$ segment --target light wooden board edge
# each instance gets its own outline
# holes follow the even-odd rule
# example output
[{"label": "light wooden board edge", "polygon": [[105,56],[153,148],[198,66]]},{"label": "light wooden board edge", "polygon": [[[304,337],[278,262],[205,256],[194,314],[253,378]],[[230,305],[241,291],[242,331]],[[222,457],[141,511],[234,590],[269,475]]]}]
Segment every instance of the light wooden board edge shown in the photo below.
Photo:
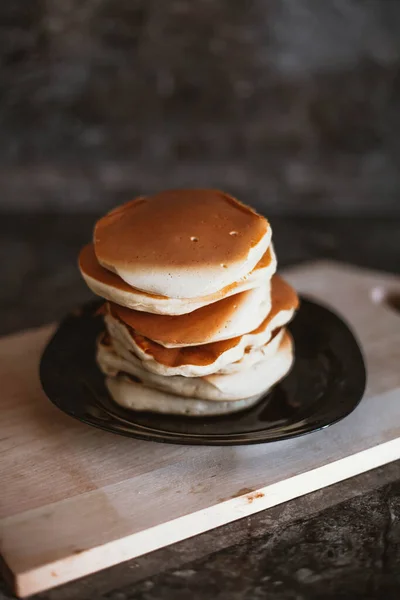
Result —
[{"label": "light wooden board edge", "polygon": [[146,530],[83,552],[78,555],[66,558],[25,573],[17,573],[14,577],[14,589],[17,596],[23,598],[107,568],[218,527],[334,484],[396,460],[400,458],[400,438],[398,438],[288,479],[253,491],[202,510],[164,523]]}]

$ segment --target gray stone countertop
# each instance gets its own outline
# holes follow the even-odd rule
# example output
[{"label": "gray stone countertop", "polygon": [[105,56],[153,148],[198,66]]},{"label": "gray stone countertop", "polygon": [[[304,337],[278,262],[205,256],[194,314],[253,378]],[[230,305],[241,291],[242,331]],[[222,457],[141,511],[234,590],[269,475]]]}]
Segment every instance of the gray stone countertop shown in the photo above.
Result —
[{"label": "gray stone countertop", "polygon": [[[398,600],[400,591],[400,461],[381,468],[202,535],[40,595],[41,600],[154,600],[158,599],[175,600],[259,600],[370,599],[381,598]],[[48,215],[3,216],[0,220],[0,247],[2,257],[0,303],[0,330],[2,334],[51,321],[90,297],[76,270],[76,251],[90,238],[92,225],[97,215]],[[363,266],[395,272],[400,272],[400,221],[385,219],[338,219],[280,218],[271,220],[276,248],[281,266],[321,257],[351,262]],[[12,598],[0,579],[0,600]]]}]

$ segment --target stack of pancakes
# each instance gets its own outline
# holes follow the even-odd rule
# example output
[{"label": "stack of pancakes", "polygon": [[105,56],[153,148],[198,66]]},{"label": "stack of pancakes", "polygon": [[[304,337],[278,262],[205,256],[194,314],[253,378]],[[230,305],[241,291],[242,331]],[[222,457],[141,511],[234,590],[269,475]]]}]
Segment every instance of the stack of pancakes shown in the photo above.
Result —
[{"label": "stack of pancakes", "polygon": [[277,264],[271,240],[271,227],[266,219],[227,194],[212,190],[177,190],[139,198],[115,209],[96,223],[93,242],[81,251],[79,264],[82,275],[92,291],[106,299],[103,309],[106,331],[98,341],[97,361],[106,378],[107,387],[116,402],[132,410],[191,415],[214,415],[231,413],[252,406],[276,383],[288,373],[293,361],[293,343],[285,327],[298,308],[298,299],[294,290],[275,273]]}]

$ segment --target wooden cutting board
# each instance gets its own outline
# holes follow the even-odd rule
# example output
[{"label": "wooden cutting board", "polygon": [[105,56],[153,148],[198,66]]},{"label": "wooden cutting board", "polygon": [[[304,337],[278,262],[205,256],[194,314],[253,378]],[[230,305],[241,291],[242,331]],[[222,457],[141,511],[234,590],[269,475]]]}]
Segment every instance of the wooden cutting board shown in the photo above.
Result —
[{"label": "wooden cutting board", "polygon": [[385,301],[385,294],[400,294],[400,278],[331,263],[321,262],[295,268],[286,274],[297,289],[330,305],[346,317],[357,333],[366,355],[369,377],[366,396],[355,412],[341,422],[327,429],[296,439],[260,445],[235,447],[184,447],[137,441],[100,431],[80,423],[58,411],[47,399],[41,389],[38,377],[38,363],[43,348],[54,328],[51,326],[0,339],[0,377],[2,389],[0,401],[0,551],[17,594],[24,596],[47,589],[251,514],[400,458],[400,313],[391,309]]}]

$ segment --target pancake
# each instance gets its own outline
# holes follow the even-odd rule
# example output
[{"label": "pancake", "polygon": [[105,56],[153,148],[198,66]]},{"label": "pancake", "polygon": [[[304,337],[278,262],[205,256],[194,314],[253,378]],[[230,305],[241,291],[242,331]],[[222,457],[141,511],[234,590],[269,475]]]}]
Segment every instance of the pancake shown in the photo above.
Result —
[{"label": "pancake", "polygon": [[173,376],[167,377],[150,372],[142,366],[141,361],[132,356],[132,360],[126,360],[116,353],[112,346],[103,343],[99,339],[97,353],[97,361],[103,373],[108,376],[114,377],[124,373],[133,376],[146,386],[165,392],[184,397],[213,401],[223,401],[236,400],[255,396],[264,392],[286,375],[291,367],[293,360],[293,344],[290,335],[286,331],[276,352],[272,355],[242,370],[227,374],[215,374],[204,377],[191,377]]},{"label": "pancake", "polygon": [[217,292],[247,275],[255,266],[270,245],[271,229],[267,220],[252,209],[225,193],[215,190],[171,190],[131,201],[115,209],[97,222],[94,233],[94,244],[96,257],[101,266],[119,275],[121,279],[136,289],[149,293],[174,298],[195,298]]},{"label": "pancake", "polygon": [[224,288],[213,294],[199,296],[198,298],[182,298],[178,299],[146,293],[131,287],[117,275],[103,268],[98,262],[95,254],[93,245],[89,244],[82,249],[79,258],[79,266],[81,273],[89,288],[97,295],[124,307],[155,314],[178,315],[185,314],[217,301],[256,287],[268,282],[276,270],[276,257],[271,244],[253,270],[238,281]]},{"label": "pancake", "polygon": [[176,367],[169,367],[151,360],[140,358],[137,354],[130,351],[117,339],[110,340],[108,345],[115,351],[117,355],[127,361],[131,361],[137,365],[139,360],[142,367],[151,372],[163,376],[171,376],[180,375],[184,377],[203,377],[214,374],[223,374],[234,373],[249,367],[257,362],[274,354],[281,342],[286,329],[282,327],[274,331],[270,339],[263,345],[250,346],[245,349],[239,359],[234,362],[230,362],[226,364],[221,360],[209,365],[183,365]]},{"label": "pancake", "polygon": [[298,306],[298,298],[294,289],[276,274],[272,279],[271,292],[272,307],[268,315],[258,327],[249,333],[231,339],[203,345],[178,348],[167,348],[139,334],[111,315],[106,315],[105,322],[108,333],[117,352],[127,360],[131,359],[132,354],[140,358],[144,368],[154,373],[165,376],[179,375],[189,377],[199,377],[214,373],[233,363],[240,361],[245,353],[252,349],[261,347],[268,343],[272,336],[273,332],[287,324],[292,318]]},{"label": "pancake", "polygon": [[105,308],[106,312],[126,325],[138,334],[169,348],[207,344],[239,336],[255,329],[262,323],[270,311],[271,307],[271,283],[269,282],[251,290],[234,295],[186,314],[178,316],[157,315],[129,309],[113,303],[108,303]]},{"label": "pancake", "polygon": [[150,412],[194,417],[217,416],[230,414],[250,408],[258,402],[264,394],[258,395],[254,397],[232,401],[225,401],[216,402],[192,398],[185,398],[170,394],[154,389],[146,387],[124,375],[116,377],[106,377],[106,384],[110,394],[116,403],[128,409],[140,412]]}]

